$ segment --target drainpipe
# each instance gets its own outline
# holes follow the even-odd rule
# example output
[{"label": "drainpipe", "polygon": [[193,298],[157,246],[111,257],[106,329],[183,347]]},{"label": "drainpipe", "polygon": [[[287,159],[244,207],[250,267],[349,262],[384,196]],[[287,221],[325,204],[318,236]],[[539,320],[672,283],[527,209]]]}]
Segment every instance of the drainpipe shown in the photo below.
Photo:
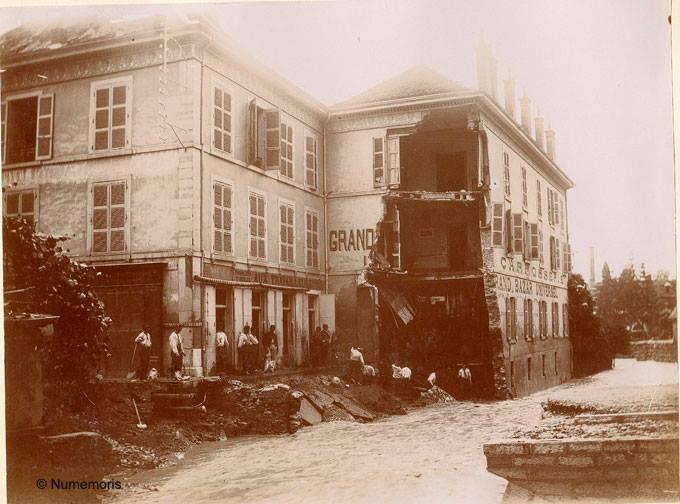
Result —
[{"label": "drainpipe", "polygon": [[[205,55],[205,47],[203,47],[201,54],[201,65],[199,101],[199,146],[200,150],[199,163],[200,174],[199,179],[199,222],[200,260],[200,272],[202,277],[204,272],[204,262],[205,254],[203,242],[203,202],[204,160],[203,137],[203,117],[204,107],[203,103],[204,85]],[[207,333],[208,329],[206,321],[206,287],[202,282],[200,288],[201,304],[200,302],[201,316],[201,360],[204,376],[208,375],[206,350],[207,352]]]},{"label": "drainpipe", "polygon": [[[328,194],[326,182],[327,182],[327,153],[326,149],[327,145],[326,138],[327,131],[326,126],[324,123],[323,132],[323,193],[324,215],[324,247],[325,293],[328,294],[328,284],[329,286],[328,278],[329,274],[328,253],[328,245],[327,241],[328,233],[328,215],[327,206]],[[327,113],[326,125],[330,119],[330,112]]]}]

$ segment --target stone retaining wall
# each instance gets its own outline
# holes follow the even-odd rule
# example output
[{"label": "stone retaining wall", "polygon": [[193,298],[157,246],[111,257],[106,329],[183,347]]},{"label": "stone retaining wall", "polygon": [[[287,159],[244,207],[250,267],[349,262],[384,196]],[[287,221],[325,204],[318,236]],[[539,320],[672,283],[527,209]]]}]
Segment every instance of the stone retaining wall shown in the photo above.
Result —
[{"label": "stone retaining wall", "polygon": [[678,468],[678,437],[649,439],[645,438],[514,440],[484,445],[488,471],[536,494],[546,496],[612,496],[638,496],[642,497],[678,495],[680,488]]},{"label": "stone retaining wall", "polygon": [[638,360],[649,360],[661,362],[677,362],[678,352],[677,343],[672,340],[646,340],[648,341],[630,342],[630,355]]}]

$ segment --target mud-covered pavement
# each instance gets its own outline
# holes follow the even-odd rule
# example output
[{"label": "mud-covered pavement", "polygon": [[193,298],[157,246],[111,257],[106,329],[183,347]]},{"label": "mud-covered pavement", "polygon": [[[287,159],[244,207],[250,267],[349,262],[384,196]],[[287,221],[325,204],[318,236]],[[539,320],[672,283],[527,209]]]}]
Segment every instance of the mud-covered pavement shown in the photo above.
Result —
[{"label": "mud-covered pavement", "polygon": [[515,431],[535,425],[541,418],[541,402],[552,396],[580,398],[613,396],[626,398],[623,389],[633,386],[636,394],[641,393],[637,386],[659,388],[647,390],[644,401],[657,398],[667,404],[669,385],[677,381],[677,367],[673,364],[643,363],[627,360],[618,362],[617,369],[514,401],[478,403],[464,402],[443,404],[413,411],[407,415],[366,424],[334,422],[304,429],[291,436],[241,439],[205,445],[190,452],[184,462],[176,467],[140,473],[131,481],[137,487],[118,496],[117,502],[189,502],[196,503],[221,502],[463,502],[495,503],[502,501],[507,482],[486,472],[482,444],[496,439],[510,437]]}]

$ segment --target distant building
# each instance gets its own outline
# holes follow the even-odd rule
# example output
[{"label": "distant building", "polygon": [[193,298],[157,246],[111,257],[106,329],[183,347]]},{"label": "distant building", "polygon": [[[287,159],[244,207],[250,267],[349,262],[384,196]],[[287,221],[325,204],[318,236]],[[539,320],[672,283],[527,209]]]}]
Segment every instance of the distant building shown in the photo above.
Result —
[{"label": "distant building", "polygon": [[[4,215],[28,217],[40,231],[72,235],[69,254],[103,272],[98,292],[114,322],[112,370],[118,377],[127,373],[134,336],[144,323],[151,325],[154,341],[152,367],[168,367],[167,335],[178,321],[185,325],[186,368],[195,376],[212,372],[215,360],[215,333],[223,329],[232,340],[246,323],[260,336],[269,324],[276,324],[285,365],[298,366],[308,362],[310,332],[323,323],[329,323],[341,348],[359,343],[370,361],[402,360],[430,342],[445,342],[448,364],[469,363],[477,385],[490,392],[524,394],[556,384],[571,376],[571,347],[568,337],[567,279],[570,269],[567,191],[574,184],[555,162],[555,134],[539,116],[532,121],[529,97],[522,96],[516,120],[514,81],[505,81],[504,107],[497,102],[495,62],[487,48],[479,51],[479,90],[466,89],[427,68],[419,66],[329,109],[260,64],[204,19],[155,17],[138,21],[21,27],[1,36]],[[233,350],[229,365],[239,367],[238,356]]]}]

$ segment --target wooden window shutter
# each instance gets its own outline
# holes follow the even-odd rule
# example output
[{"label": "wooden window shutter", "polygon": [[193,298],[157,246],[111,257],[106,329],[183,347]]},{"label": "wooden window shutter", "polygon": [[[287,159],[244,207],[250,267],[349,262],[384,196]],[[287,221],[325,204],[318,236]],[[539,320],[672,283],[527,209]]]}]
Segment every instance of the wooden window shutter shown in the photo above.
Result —
[{"label": "wooden window shutter", "polygon": [[381,138],[373,138],[373,165],[374,187],[381,187],[385,185],[385,175],[384,142],[384,138],[380,137]]},{"label": "wooden window shutter", "polygon": [[520,212],[520,214],[513,214],[513,253],[523,253],[523,216]]},{"label": "wooden window shutter", "polygon": [[530,259],[539,259],[539,242],[538,225],[539,224],[535,223],[530,224],[531,244],[531,248]]},{"label": "wooden window shutter", "polygon": [[523,216],[523,254],[525,259],[529,259],[531,255],[531,251],[530,226],[527,220]]},{"label": "wooden window shutter", "polygon": [[247,157],[248,164],[257,164],[257,109],[256,100],[252,99],[249,103],[248,108],[248,120]]},{"label": "wooden window shutter", "polygon": [[539,229],[538,232],[538,247],[539,263],[542,264],[544,263],[544,252],[543,237],[543,233],[541,229]]},{"label": "wooden window shutter", "polygon": [[265,170],[279,170],[281,163],[281,144],[280,140],[281,136],[280,129],[281,131],[280,112],[277,110],[265,110],[266,124],[266,151]]},{"label": "wooden window shutter", "polygon": [[560,244],[559,239],[555,238],[555,261],[556,269],[560,269]]},{"label": "wooden window shutter", "polygon": [[510,209],[505,211],[505,244],[507,253],[512,253],[513,249],[513,241],[514,231],[512,219],[512,214]]},{"label": "wooden window shutter", "polygon": [[3,165],[5,162],[6,140],[6,133],[7,107],[7,103],[3,102],[0,107],[0,123],[2,148],[1,158]]},{"label": "wooden window shutter", "polygon": [[50,159],[52,155],[53,121],[54,99],[54,94],[45,94],[38,97],[38,108],[36,134],[36,149],[35,156],[36,160]]},{"label": "wooden window shutter", "polygon": [[503,205],[499,203],[494,203],[493,206],[492,233],[492,246],[497,247],[503,247]]}]

